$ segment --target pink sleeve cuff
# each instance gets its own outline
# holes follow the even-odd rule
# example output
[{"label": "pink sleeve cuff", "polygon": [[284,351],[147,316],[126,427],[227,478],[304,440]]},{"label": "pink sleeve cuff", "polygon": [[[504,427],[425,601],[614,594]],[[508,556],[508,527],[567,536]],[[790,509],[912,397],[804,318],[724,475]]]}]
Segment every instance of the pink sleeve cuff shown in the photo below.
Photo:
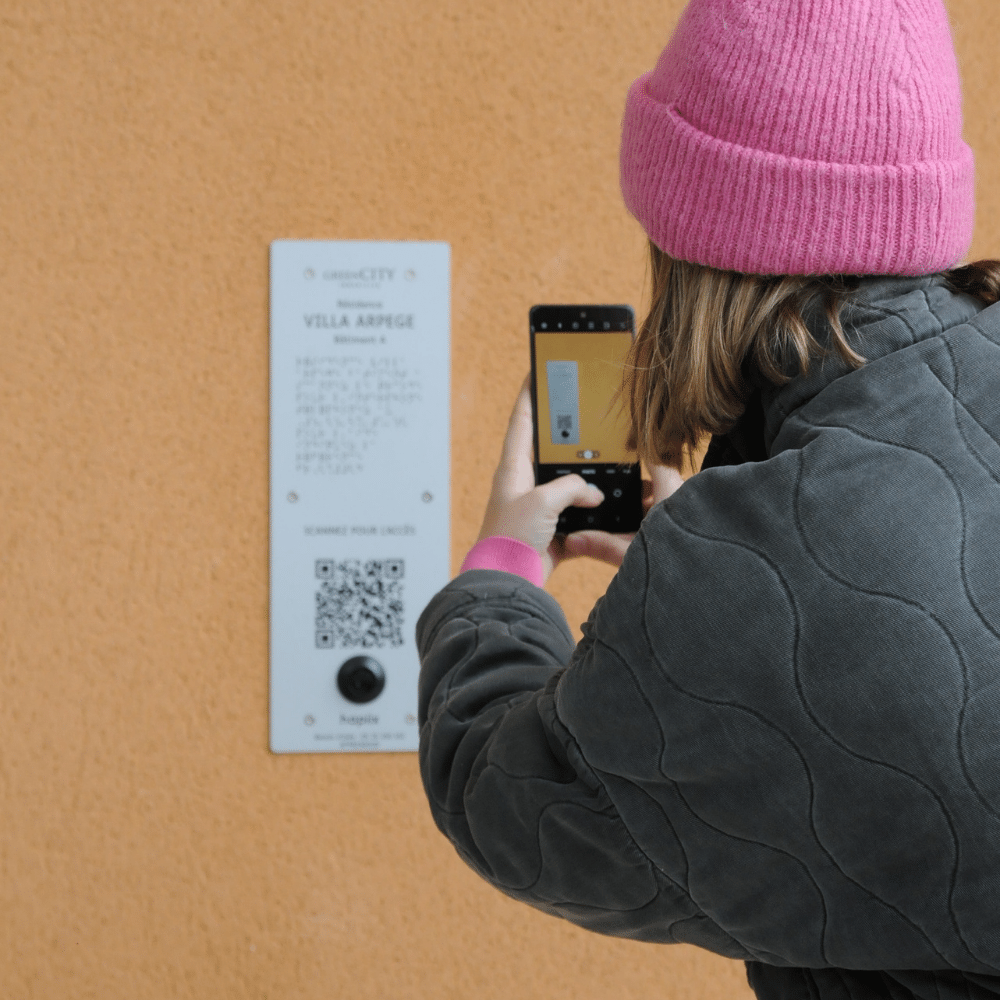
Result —
[{"label": "pink sleeve cuff", "polygon": [[521,576],[540,588],[544,585],[542,558],[536,550],[525,542],[504,536],[492,536],[477,543],[468,553],[460,569],[460,573],[473,569],[496,569]]}]

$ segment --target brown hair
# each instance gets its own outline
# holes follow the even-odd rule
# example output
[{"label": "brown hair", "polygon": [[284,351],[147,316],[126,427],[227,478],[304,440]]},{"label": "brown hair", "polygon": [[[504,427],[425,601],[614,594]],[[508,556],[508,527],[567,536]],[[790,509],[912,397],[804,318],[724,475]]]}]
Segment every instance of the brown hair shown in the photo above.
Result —
[{"label": "brown hair", "polygon": [[[650,242],[652,291],[651,307],[627,356],[623,381],[614,399],[627,398],[630,427],[627,445],[648,467],[654,464],[681,467],[685,452],[693,453],[705,435],[728,432],[743,413],[752,387],[747,381],[747,366],[752,363],[771,384],[781,385],[808,369],[811,359],[836,354],[853,371],[867,360],[850,347],[840,320],[841,309],[860,282],[860,275],[764,276],[721,270],[673,259]],[[990,304],[1000,300],[1000,260],[984,260],[942,273],[950,286]],[[812,335],[804,318],[807,311],[821,308],[830,326],[829,348]]]}]

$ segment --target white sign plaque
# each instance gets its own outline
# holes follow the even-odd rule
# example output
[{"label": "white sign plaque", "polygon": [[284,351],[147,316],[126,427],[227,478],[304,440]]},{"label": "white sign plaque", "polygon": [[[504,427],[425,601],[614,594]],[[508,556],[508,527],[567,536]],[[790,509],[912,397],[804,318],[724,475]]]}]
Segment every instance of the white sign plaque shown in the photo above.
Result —
[{"label": "white sign plaque", "polygon": [[428,601],[449,581],[450,503],[450,249],[447,243],[277,240],[271,244],[270,369],[270,744],[274,753],[408,751],[418,749],[416,620]]}]

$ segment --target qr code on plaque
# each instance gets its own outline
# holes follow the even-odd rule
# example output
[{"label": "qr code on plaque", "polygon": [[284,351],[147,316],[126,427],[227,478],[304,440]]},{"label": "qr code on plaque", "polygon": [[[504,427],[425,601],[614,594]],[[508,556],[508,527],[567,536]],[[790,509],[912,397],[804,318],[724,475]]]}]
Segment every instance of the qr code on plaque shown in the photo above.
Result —
[{"label": "qr code on plaque", "polygon": [[315,565],[315,573],[320,582],[316,595],[316,646],[320,648],[345,647],[378,647],[402,645],[404,559],[341,560],[317,559]]}]

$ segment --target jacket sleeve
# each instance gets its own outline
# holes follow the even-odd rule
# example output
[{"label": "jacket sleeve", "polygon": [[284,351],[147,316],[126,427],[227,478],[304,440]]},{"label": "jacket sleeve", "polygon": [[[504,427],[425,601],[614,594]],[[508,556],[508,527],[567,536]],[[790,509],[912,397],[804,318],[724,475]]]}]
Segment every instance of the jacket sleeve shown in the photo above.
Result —
[{"label": "jacket sleeve", "polygon": [[[421,663],[419,702],[421,775],[434,819],[468,865],[495,887],[510,896],[596,932],[651,941],[691,940],[691,924],[706,921],[685,891],[663,875],[635,844],[603,786],[556,713],[555,693],[564,671],[591,646],[588,634],[598,608],[584,626],[585,637],[576,650],[561,608],[551,595],[516,576],[496,570],[472,570],[460,575],[434,597],[417,622],[417,640]],[[734,941],[729,957],[746,957]]]}]

